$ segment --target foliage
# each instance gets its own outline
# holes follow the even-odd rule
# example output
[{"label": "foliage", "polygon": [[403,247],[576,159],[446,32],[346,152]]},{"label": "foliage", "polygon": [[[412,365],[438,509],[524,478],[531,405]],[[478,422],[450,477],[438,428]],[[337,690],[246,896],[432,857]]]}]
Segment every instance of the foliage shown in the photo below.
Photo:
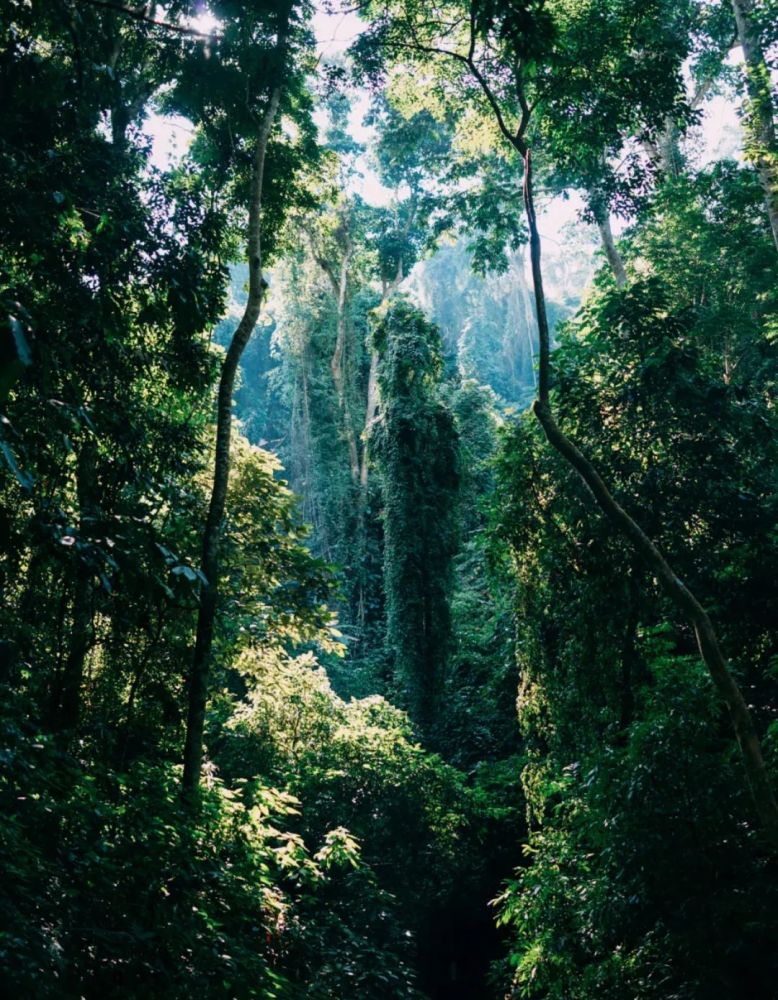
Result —
[{"label": "foliage", "polygon": [[456,549],[456,500],[458,481],[457,437],[453,417],[435,393],[442,373],[438,331],[410,304],[398,299],[381,318],[373,335],[380,356],[379,373],[383,413],[373,436],[382,480],[385,588],[387,604],[387,643],[394,681],[413,718],[423,727],[432,724],[440,698],[450,634],[448,598],[451,584],[452,559]]},{"label": "foliage", "polygon": [[323,890],[328,917],[322,924],[318,917],[311,933],[320,937],[326,952],[323,966],[305,964],[322,997],[377,995],[389,997],[412,995],[413,963],[418,969],[418,940],[450,905],[464,871],[472,879],[477,839],[481,835],[484,807],[466,788],[461,774],[415,743],[408,717],[378,696],[345,702],[334,693],[325,673],[309,655],[288,660],[249,651],[236,666],[251,682],[250,698],[231,711],[227,700],[219,710],[227,719],[218,742],[217,759],[232,782],[249,781],[245,788],[250,796],[252,775],[266,774],[305,804],[297,828],[305,844],[321,843],[330,828],[346,829],[358,845],[360,866]]},{"label": "foliage", "polygon": [[[775,0],[741,5],[753,49],[744,72],[729,64],[736,24],[729,0],[375,0],[360,5],[364,25],[347,56],[319,57],[313,4],[280,0],[147,3],[0,0],[0,626],[0,976],[4,995],[46,997],[249,997],[327,1000],[530,997],[578,1000],[766,1000],[774,994],[777,876],[725,712],[696,655],[695,636],[630,547],[597,513],[584,486],[522,411],[537,391],[535,311],[521,185],[524,153],[533,150],[552,355],[552,404],[560,424],[709,612],[755,721],[772,777],[778,764],[776,353],[778,269],[766,209],[774,204],[770,75],[776,64]],[[742,161],[707,160],[688,141],[712,92],[744,96]],[[213,448],[216,381],[246,301],[249,267],[262,314],[242,357],[238,389],[217,393],[220,427],[232,429],[230,453]],[[205,765],[181,795],[185,718],[205,695]],[[192,134],[187,150],[162,169],[152,137],[163,115]],[[199,609],[215,607],[200,686],[189,684]],[[560,192],[583,206],[570,236],[542,208]],[[223,513],[208,512],[215,465],[227,492]],[[592,276],[596,232],[610,264]],[[255,155],[277,95],[263,164]],[[203,557],[204,524],[221,560]],[[263,165],[260,208],[249,195]],[[353,117],[367,106],[358,139]]]},{"label": "foliage", "polygon": [[526,849],[529,864],[499,897],[500,920],[515,928],[515,995],[525,997],[704,997],[771,996],[775,959],[768,943],[774,933],[775,881],[754,840],[754,831],[735,819],[748,804],[739,769],[725,740],[711,740],[711,723],[718,714],[710,687],[697,664],[674,654],[665,634],[643,636],[640,646],[646,665],[645,682],[635,691],[637,720],[629,725],[619,741],[575,759],[568,753],[539,758],[524,774],[530,805],[544,817]]},{"label": "foliage", "polygon": [[[514,988],[517,996],[709,996],[770,995],[774,970],[762,936],[774,933],[771,912],[775,876],[764,858],[744,778],[717,701],[695,658],[694,637],[654,590],[642,566],[592,513],[582,487],[547,454],[533,428],[522,421],[507,433],[500,463],[501,496],[494,510],[508,553],[496,546],[495,555],[515,578],[519,615],[520,717],[533,760],[523,774],[531,829],[526,866],[500,897],[501,919],[516,929]],[[776,639],[763,572],[774,573],[776,484],[771,456],[775,440],[773,407],[768,401],[776,370],[766,339],[773,307],[762,266],[774,269],[762,228],[745,242],[737,227],[757,224],[744,210],[733,227],[722,216],[721,186],[732,187],[726,204],[756,204],[753,184],[727,167],[672,187],[626,246],[637,275],[624,292],[603,277],[576,319],[567,325],[555,362],[558,404],[569,433],[588,451],[623,503],[656,538],[680,574],[715,612],[723,642],[765,724],[774,714],[775,695],[770,665]],[[695,248],[728,244],[732,263],[700,294]],[[743,322],[740,294],[759,304]],[[682,235],[686,260],[672,254]]]},{"label": "foliage", "polygon": [[[243,803],[240,789],[230,789],[214,777],[195,821],[180,802],[178,769],[158,761],[138,760],[125,772],[91,766],[63,753],[46,734],[24,732],[9,716],[4,717],[3,806],[2,834],[4,878],[1,907],[4,986],[11,992],[42,997],[159,995],[205,997],[224,991],[239,997],[279,997],[292,995],[285,973],[286,931],[297,906],[325,877],[324,860],[309,856],[286,826],[295,810],[294,799],[266,785],[254,788],[251,807]],[[25,795],[18,797],[19,778],[24,779]]]}]

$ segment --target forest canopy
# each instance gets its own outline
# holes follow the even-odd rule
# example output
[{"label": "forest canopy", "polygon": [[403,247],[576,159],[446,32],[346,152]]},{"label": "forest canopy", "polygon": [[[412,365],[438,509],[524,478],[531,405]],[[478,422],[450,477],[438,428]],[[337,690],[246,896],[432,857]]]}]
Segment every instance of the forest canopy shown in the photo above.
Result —
[{"label": "forest canopy", "polygon": [[291,0],[0,0],[0,990],[9,997],[384,1000],[775,1000],[778,971],[778,139],[778,2],[771,0],[361,0],[356,4]]}]

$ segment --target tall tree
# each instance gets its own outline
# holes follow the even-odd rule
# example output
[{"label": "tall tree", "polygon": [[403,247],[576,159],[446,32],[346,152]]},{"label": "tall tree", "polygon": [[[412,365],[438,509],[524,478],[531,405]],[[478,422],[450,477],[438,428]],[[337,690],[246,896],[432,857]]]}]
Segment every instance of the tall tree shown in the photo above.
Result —
[{"label": "tall tree", "polygon": [[333,295],[336,319],[336,338],[330,361],[330,369],[341,415],[343,430],[347,445],[351,477],[354,484],[358,484],[360,472],[359,430],[353,413],[356,351],[350,312],[364,238],[361,223],[362,212],[359,200],[352,197],[348,189],[358,173],[357,162],[365,149],[350,136],[348,126],[351,104],[345,92],[337,91],[330,95],[326,105],[329,119],[324,138],[325,148],[332,153],[336,164],[334,203],[327,205],[318,217],[302,219],[301,229],[306,232],[312,255],[327,278]]},{"label": "tall tree", "polygon": [[[696,635],[700,656],[729,711],[765,836],[778,849],[778,807],[751,711],[723,654],[713,624],[697,598],[674,571],[661,551],[636,521],[614,497],[590,460],[565,434],[555,419],[551,403],[551,333],[548,321],[541,263],[541,242],[536,215],[529,130],[537,102],[544,101],[546,86],[563,77],[564,59],[559,63],[559,26],[553,6],[531,2],[514,5],[442,4],[434,19],[410,1],[374,8],[374,39],[399,58],[439,57],[452,67],[465,94],[486,108],[500,134],[523,162],[523,197],[528,226],[539,340],[538,394],[532,409],[551,445],[585,481],[594,499],[615,530],[627,537],[681,615],[689,621]],[[607,103],[613,92],[592,87],[588,92],[596,104]],[[619,91],[619,100],[631,106],[629,91]],[[611,125],[618,126],[618,116],[612,116]]]},{"label": "tall tree", "polygon": [[379,358],[378,377],[383,409],[374,434],[382,488],[384,535],[384,569],[387,610],[387,643],[395,684],[413,719],[427,732],[434,723],[444,679],[451,636],[449,604],[453,557],[457,549],[456,508],[458,480],[458,440],[452,415],[437,393],[442,370],[439,333],[416,308],[401,299],[390,305],[375,330],[374,341]]},{"label": "tall tree", "polygon": [[774,87],[763,49],[761,27],[767,28],[771,18],[773,31],[778,11],[770,1],[758,4],[750,0],[731,0],[737,29],[737,36],[743,51],[745,65],[744,69],[748,98],[746,117],[748,135],[747,154],[754,163],[764,192],[765,204],[775,244],[778,251],[778,140],[776,136]]},{"label": "tall tree", "polygon": [[34,11],[13,2],[5,7],[2,74],[7,101],[3,108],[4,209],[0,226],[3,290],[34,334],[32,362],[8,410],[19,432],[6,425],[5,455],[23,499],[6,494],[10,546],[16,552],[15,565],[4,582],[8,593],[19,593],[22,612],[47,595],[59,608],[42,629],[31,629],[11,613],[9,627],[22,658],[47,664],[30,680],[52,728],[73,733],[83,716],[88,662],[121,612],[136,619],[142,585],[151,586],[160,567],[148,550],[159,529],[157,501],[182,470],[195,466],[199,427],[190,417],[199,393],[211,378],[201,334],[221,309],[223,272],[218,256],[226,223],[222,211],[207,202],[200,181],[182,170],[163,174],[149,167],[147,141],[136,130],[152,95],[173,79],[183,59],[181,36],[170,25],[135,20],[124,11],[89,5],[77,19],[55,4],[42,4]]},{"label": "tall tree", "polygon": [[[369,118],[379,129],[374,151],[379,180],[394,193],[389,207],[374,211],[372,239],[375,248],[377,276],[380,283],[382,304],[388,303],[400,288],[428,239],[424,224],[430,212],[429,196],[425,191],[425,181],[434,173],[435,165],[445,158],[449,149],[450,130],[425,112],[405,119],[386,100],[376,100]],[[371,352],[365,415],[364,444],[360,474],[363,496],[367,492],[369,476],[369,440],[380,405],[379,355],[374,348]]]},{"label": "tall tree", "polygon": [[[591,505],[586,487],[545,442],[534,421],[525,418],[510,427],[500,459],[499,525],[510,551],[505,566],[516,582],[516,653],[520,664],[519,714],[530,763],[524,781],[532,822],[532,868],[520,872],[506,894],[504,913],[516,932],[517,984],[530,996],[709,996],[771,996],[774,958],[759,942],[772,935],[775,883],[755,825],[742,819],[755,813],[735,754],[720,755],[727,724],[695,651],[694,636],[662,593],[647,585],[645,566]],[[649,266],[625,294],[598,280],[584,308],[564,327],[555,360],[558,415],[661,548],[678,573],[717,614],[720,639],[762,724],[771,713],[776,694],[768,650],[775,649],[775,618],[769,584],[777,552],[771,528],[776,497],[774,414],[769,399],[777,361],[767,342],[777,266],[758,184],[750,171],[727,163],[662,189],[658,209],[636,223],[623,248]],[[751,932],[732,938],[726,914],[741,908]],[[719,254],[737,264],[712,277],[708,262]],[[646,941],[657,943],[666,975],[657,975]],[[748,301],[765,303],[743,323]]]},{"label": "tall tree", "polygon": [[[272,133],[293,75],[300,73],[301,18],[305,14],[296,4],[284,2],[278,6],[261,4],[249,9],[242,5],[239,12],[229,3],[214,6],[214,12],[229,19],[220,43],[217,66],[205,74],[204,82],[185,80],[181,86],[184,108],[192,87],[194,105],[199,107],[201,126],[215,147],[232,131],[242,136],[244,158],[248,161],[244,207],[247,214],[246,247],[249,281],[249,294],[239,323],[233,334],[222,365],[217,396],[216,433],[213,486],[203,537],[202,564],[203,582],[189,686],[183,784],[185,792],[192,793],[199,785],[210,666],[219,595],[219,556],[229,477],[233,392],[240,359],[257,323],[265,287],[263,272],[263,240],[269,233],[265,210],[266,174]],[[244,102],[236,100],[236,76],[247,94]],[[202,59],[192,72],[205,70]],[[215,121],[209,122],[205,115],[215,112]],[[219,107],[220,96],[226,102]]]}]

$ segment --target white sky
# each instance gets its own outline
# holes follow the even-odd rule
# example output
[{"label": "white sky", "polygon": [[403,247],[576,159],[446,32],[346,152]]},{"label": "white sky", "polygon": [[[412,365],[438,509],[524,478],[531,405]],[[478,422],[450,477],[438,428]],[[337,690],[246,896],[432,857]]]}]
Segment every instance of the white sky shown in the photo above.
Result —
[{"label": "white sky", "polygon": [[324,58],[331,58],[343,52],[360,34],[362,27],[362,23],[355,13],[329,14],[324,11],[319,3],[319,8],[313,17],[312,23],[318,47]]}]

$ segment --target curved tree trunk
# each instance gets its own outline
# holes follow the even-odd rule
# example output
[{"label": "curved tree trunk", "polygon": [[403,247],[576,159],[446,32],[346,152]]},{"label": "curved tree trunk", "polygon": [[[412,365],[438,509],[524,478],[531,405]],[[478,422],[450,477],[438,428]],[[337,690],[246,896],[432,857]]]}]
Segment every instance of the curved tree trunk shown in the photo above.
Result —
[{"label": "curved tree trunk", "polygon": [[[203,750],[204,723],[209,681],[210,663],[219,591],[219,562],[222,530],[229,479],[233,389],[241,356],[255,328],[266,286],[262,274],[261,237],[261,214],[265,162],[269,136],[279,106],[281,87],[280,82],[273,89],[256,138],[250,195],[247,252],[249,271],[249,293],[244,312],[230,343],[222,368],[218,389],[216,441],[213,484],[203,538],[202,569],[205,580],[202,586],[195,647],[188,685],[188,706],[184,761],[183,787],[185,794],[194,792],[199,784]],[[284,35],[279,33],[278,49],[285,45]]]},{"label": "curved tree trunk", "polygon": [[775,244],[778,250],[778,142],[776,138],[771,77],[764,57],[756,27],[753,22],[753,0],[733,0],[732,4],[737,30],[738,40],[743,50],[748,98],[747,128],[751,135],[753,150],[751,154],[764,194],[766,208]]},{"label": "curved tree trunk", "polygon": [[[564,434],[555,422],[550,405],[550,337],[541,269],[541,246],[534,204],[530,150],[525,136],[532,110],[524,92],[520,66],[516,68],[514,80],[520,111],[519,120],[515,132],[509,127],[498,100],[475,60],[476,32],[476,8],[470,5],[470,46],[467,55],[420,47],[420,51],[431,51],[451,57],[464,65],[480,87],[491,108],[500,132],[524,160],[524,200],[529,229],[532,272],[539,332],[539,368],[538,393],[532,408],[550,443],[575,470],[590,490],[597,504],[614,527],[631,542],[637,552],[652,571],[675,606],[691,623],[694,629],[701,658],[729,710],[734,730],[739,743],[757,811],[765,833],[774,850],[778,850],[778,806],[768,775],[760,744],[750,711],[721,651],[712,623],[697,599],[674,573],[659,549],[631,517],[615,500],[590,461]],[[765,83],[764,60],[749,20],[752,0],[732,0],[748,66],[750,85]],[[769,86],[760,86],[754,90],[759,99],[761,134],[771,142],[769,165],[775,165],[775,137]],[[775,205],[775,175],[771,174],[764,182],[770,208]]]},{"label": "curved tree trunk", "polygon": [[766,835],[774,848],[778,849],[778,808],[751,713],[722,653],[710,618],[696,597],[676,575],[660,550],[628,513],[618,504],[591,462],[566,436],[557,425],[550,406],[550,340],[541,270],[541,247],[533,200],[531,156],[526,147],[522,150],[525,165],[524,197],[530,235],[531,261],[539,329],[540,355],[538,395],[533,405],[533,412],[541,425],[549,442],[579,475],[591,492],[598,506],[615,528],[628,539],[656,578],[678,611],[686,617],[694,629],[701,658],[727,707],[741,751],[755,804]]}]

